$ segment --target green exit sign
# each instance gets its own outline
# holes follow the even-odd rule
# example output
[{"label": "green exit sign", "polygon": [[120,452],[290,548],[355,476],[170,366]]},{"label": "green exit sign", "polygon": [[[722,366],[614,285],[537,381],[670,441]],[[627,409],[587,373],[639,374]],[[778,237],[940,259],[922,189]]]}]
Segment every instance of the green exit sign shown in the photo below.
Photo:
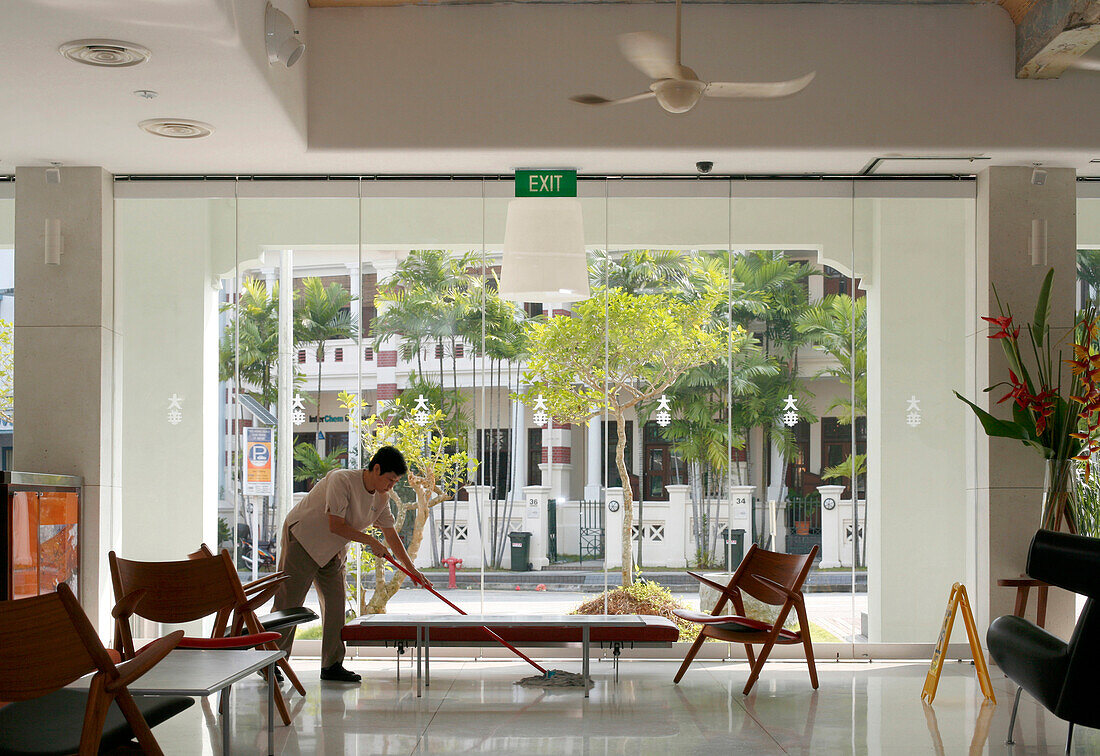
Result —
[{"label": "green exit sign", "polygon": [[576,170],[517,170],[515,174],[515,197],[577,197],[577,175]]}]

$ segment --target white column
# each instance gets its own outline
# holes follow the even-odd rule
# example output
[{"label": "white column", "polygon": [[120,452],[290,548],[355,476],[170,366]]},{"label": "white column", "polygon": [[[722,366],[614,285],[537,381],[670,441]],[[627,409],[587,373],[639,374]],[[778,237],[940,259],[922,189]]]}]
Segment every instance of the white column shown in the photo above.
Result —
[{"label": "white column", "polygon": [[822,544],[820,568],[832,568],[842,566],[841,555],[841,543],[843,537],[841,523],[841,497],[845,486],[835,485],[825,485],[816,487],[821,496],[821,511],[820,515]]},{"label": "white column", "polygon": [[[358,325],[359,332],[352,337],[355,342],[354,351],[356,355],[354,362],[356,366],[356,393],[361,392],[362,376],[362,343],[360,336],[363,327],[362,318],[362,273],[358,264],[348,264],[348,268],[350,279],[350,292],[353,298],[353,308],[358,308],[359,313],[355,320]],[[359,458],[360,446],[358,430],[355,414],[348,412],[348,468],[360,468]]]},{"label": "white column", "polygon": [[528,486],[523,489],[525,498],[523,511],[524,515],[524,529],[532,534],[530,549],[530,561],[534,570],[542,570],[550,564],[547,556],[548,536],[548,520],[547,515],[548,501],[550,497],[550,488],[546,486]]},{"label": "white column", "polygon": [[[277,419],[277,445],[276,524],[280,531],[286,516],[293,505],[293,440],[292,409],[294,394],[293,376],[295,356],[293,328],[293,255],[291,250],[285,249],[280,251],[279,288],[279,345]],[[260,534],[253,532],[253,538],[258,539]],[[322,412],[319,406],[316,412]]]},{"label": "white column", "polygon": [[624,514],[624,491],[622,487],[608,487],[604,493],[604,511],[605,535],[604,539],[605,567],[610,568],[618,568],[622,566],[622,529]]},{"label": "white column", "polygon": [[[116,363],[121,360],[121,336],[116,329],[114,300],[115,268],[113,177],[99,167],[60,168],[60,183],[47,183],[45,168],[16,168],[15,236],[16,290],[21,292],[14,332],[14,414],[19,420],[12,465],[18,470],[82,476],[84,482],[80,528],[79,588],[82,605],[101,631],[109,634],[112,599],[107,553],[120,547],[122,535],[121,494],[116,432],[121,408],[115,403]],[[60,265],[45,265],[44,233],[47,219],[58,219],[63,242]],[[172,444],[171,426],[164,422],[162,443]],[[195,397],[194,413],[200,409],[199,397]],[[162,411],[167,412],[167,390]]]},{"label": "white column", "polygon": [[665,522],[665,537],[667,552],[666,566],[674,568],[686,567],[688,563],[688,554],[695,555],[694,546],[689,537],[690,530],[691,510],[689,499],[691,486],[674,484],[665,486],[668,496],[668,515]]},{"label": "white column", "polygon": [[586,438],[586,474],[584,492],[584,501],[599,501],[602,491],[602,444],[602,434],[603,420],[602,416],[598,416],[589,421]]},{"label": "white column", "polygon": [[[526,416],[526,406],[521,402],[513,399],[511,408],[512,414],[511,428],[514,435],[512,446],[514,453],[511,460],[513,485],[510,494],[510,499],[514,501],[522,499],[522,493],[528,484],[527,477],[527,460],[528,454]],[[522,393],[524,387],[518,387],[517,391]]]}]

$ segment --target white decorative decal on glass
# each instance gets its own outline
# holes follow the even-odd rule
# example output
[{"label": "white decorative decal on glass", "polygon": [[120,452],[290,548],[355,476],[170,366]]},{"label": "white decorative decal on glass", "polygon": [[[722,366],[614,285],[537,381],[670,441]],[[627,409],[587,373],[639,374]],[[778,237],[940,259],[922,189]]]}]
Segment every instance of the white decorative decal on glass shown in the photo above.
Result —
[{"label": "white decorative decal on glass", "polygon": [[538,394],[533,409],[535,410],[532,417],[534,424],[540,427],[546,425],[550,418],[547,410],[547,406],[542,394]]},{"label": "white decorative decal on glass", "polygon": [[178,425],[183,419],[181,404],[183,400],[178,394],[174,394],[168,398],[169,404],[167,415],[168,422],[173,425]]},{"label": "white decorative decal on glass", "polygon": [[666,395],[662,394],[659,400],[655,417],[657,424],[662,427],[667,427],[671,421],[670,405]]},{"label": "white decorative decal on glass", "polygon": [[414,407],[413,419],[418,425],[423,426],[427,425],[430,419],[429,407],[424,396],[420,394]]},{"label": "white decorative decal on glass", "polygon": [[296,394],[293,399],[292,412],[292,421],[295,426],[302,424],[307,420],[304,408],[303,399],[300,394]]},{"label": "white decorative decal on glass", "polygon": [[781,418],[783,423],[789,427],[793,427],[798,423],[799,419],[795,399],[790,393],[785,400],[784,413]]},{"label": "white decorative decal on glass", "polygon": [[906,422],[911,427],[916,427],[920,425],[922,421],[920,406],[920,401],[913,395],[907,400],[908,404],[906,412]]}]

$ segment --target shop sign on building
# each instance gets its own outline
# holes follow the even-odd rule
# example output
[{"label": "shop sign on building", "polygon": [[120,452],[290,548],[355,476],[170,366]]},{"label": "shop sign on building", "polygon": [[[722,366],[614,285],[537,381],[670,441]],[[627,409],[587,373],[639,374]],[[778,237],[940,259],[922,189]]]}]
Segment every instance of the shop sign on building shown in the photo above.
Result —
[{"label": "shop sign on building", "polygon": [[274,496],[274,462],[273,457],[274,429],[269,427],[245,427],[245,443],[246,465],[243,494],[247,496]]}]

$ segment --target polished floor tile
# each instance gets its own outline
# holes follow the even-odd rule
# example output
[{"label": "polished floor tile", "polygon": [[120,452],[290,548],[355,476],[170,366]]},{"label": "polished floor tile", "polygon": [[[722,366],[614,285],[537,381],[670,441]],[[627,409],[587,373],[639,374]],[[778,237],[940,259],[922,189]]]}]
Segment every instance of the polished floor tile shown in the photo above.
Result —
[{"label": "polished floor tile", "polygon": [[[804,663],[770,662],[750,696],[740,694],[749,672],[745,662],[696,662],[678,686],[670,682],[679,664],[666,661],[625,661],[616,683],[610,663],[593,664],[595,684],[586,700],[579,689],[545,691],[512,684],[531,670],[519,662],[433,661],[431,686],[417,699],[414,671],[405,665],[398,682],[392,660],[348,663],[365,677],[362,685],[320,683],[317,662],[306,659],[294,663],[307,689],[307,696],[288,695],[294,719],[292,727],[275,727],[277,754],[572,754],[583,756],[721,754],[1062,754],[1068,725],[1023,696],[1013,746],[1004,745],[1014,686],[992,669],[998,705],[985,705],[970,664],[949,664],[944,670],[933,708],[919,701],[927,666],[926,662],[820,663],[820,688],[812,691]],[[213,700],[199,704],[154,730],[166,754],[221,754],[221,729]],[[266,688],[258,677],[239,683],[233,691],[232,753],[266,753]],[[1074,754],[1100,754],[1100,731],[1076,728]],[[562,661],[550,666],[573,669],[577,661]]]}]

